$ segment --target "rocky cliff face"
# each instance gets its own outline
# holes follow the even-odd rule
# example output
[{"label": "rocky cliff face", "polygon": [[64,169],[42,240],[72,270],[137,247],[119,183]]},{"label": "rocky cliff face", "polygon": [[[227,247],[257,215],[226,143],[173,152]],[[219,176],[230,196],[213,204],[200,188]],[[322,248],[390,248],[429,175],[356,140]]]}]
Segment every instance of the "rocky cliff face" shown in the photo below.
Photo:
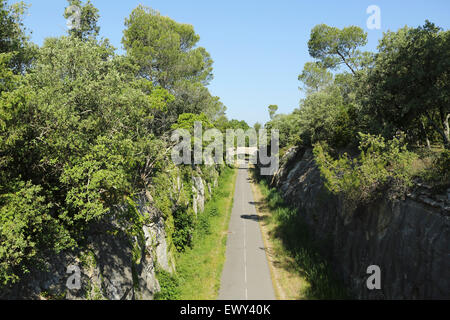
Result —
[{"label": "rocky cliff face", "polygon": [[[359,208],[354,212],[345,212],[340,198],[330,194],[326,191],[319,171],[315,164],[311,150],[290,149],[283,160],[280,169],[273,178],[272,186],[278,188],[285,199],[298,208],[304,220],[310,227],[316,238],[328,243],[332,265],[336,271],[358,299],[450,299],[450,253],[449,249],[450,239],[450,195],[432,195],[429,191],[422,187],[402,200],[394,201],[383,199],[369,205]],[[381,268],[382,290],[368,290],[366,283],[368,278],[367,268],[374,264]]]},{"label": "rocky cliff face", "polygon": [[[204,205],[209,198],[213,187],[217,185],[219,173],[213,166],[205,169],[195,168],[191,170],[191,181],[183,181],[179,168],[171,168],[172,172],[163,178],[171,188],[164,190],[160,187],[154,188],[153,192],[145,191],[134,200],[138,215],[150,217],[145,224],[140,225],[133,223],[119,223],[119,218],[130,208],[123,206],[113,209],[107,219],[91,227],[82,249],[49,256],[45,266],[31,271],[16,285],[0,292],[0,299],[70,299],[151,300],[160,289],[156,274],[157,268],[173,273],[176,267],[173,254],[174,250],[170,234],[173,230],[173,220],[170,212],[165,214],[154,199],[160,193],[166,194],[172,208],[179,202],[185,202],[183,205],[192,209],[195,213],[203,211]],[[78,287],[73,275],[79,270],[80,282]],[[135,232],[129,233],[130,227]]]}]

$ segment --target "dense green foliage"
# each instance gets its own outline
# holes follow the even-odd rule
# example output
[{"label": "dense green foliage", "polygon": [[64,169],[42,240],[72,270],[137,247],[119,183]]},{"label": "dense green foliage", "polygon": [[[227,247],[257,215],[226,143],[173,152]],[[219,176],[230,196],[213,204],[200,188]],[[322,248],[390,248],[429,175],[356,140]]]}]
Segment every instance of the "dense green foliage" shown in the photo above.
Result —
[{"label": "dense green foliage", "polygon": [[[165,222],[170,250],[185,253],[215,230],[214,218],[223,213],[219,206],[226,195],[215,192],[211,205],[196,217],[192,211],[192,177],[201,174],[209,184],[214,180],[215,169],[191,166],[175,167],[170,161],[171,142],[169,138],[173,129],[187,129],[192,133],[195,122],[201,122],[204,129],[216,128],[224,133],[227,129],[250,129],[246,121],[228,120],[225,115],[226,108],[218,97],[212,96],[207,87],[212,77],[213,61],[205,48],[198,46],[200,38],[191,25],[178,23],[150,8],[138,5],[126,20],[122,41],[126,54],[118,55],[107,39],[100,39],[99,12],[90,1],[68,0],[68,6],[80,7],[80,25],[61,37],[47,38],[41,48],[31,43],[21,20],[27,8],[22,2],[10,6],[6,0],[0,1],[0,286],[13,284],[33,268],[42,267],[52,254],[82,246],[91,227],[111,217],[114,209],[122,205],[129,209],[118,218],[131,237],[140,239],[142,226],[148,217],[139,216],[133,199],[139,194],[148,193]],[[367,42],[367,35],[358,27],[336,28],[318,24],[312,31],[308,47],[313,61],[306,64],[299,77],[305,96],[298,109],[289,115],[277,114],[278,105],[269,105],[270,120],[265,127],[280,130],[280,146],[285,149],[293,146],[314,147],[317,162],[330,190],[344,195],[351,204],[369,201],[387,187],[398,193],[410,186],[414,177],[410,166],[417,156],[411,152],[411,146],[434,145],[441,151],[420,177],[448,187],[449,175],[449,108],[450,34],[427,21],[423,27],[402,29],[385,34],[375,54],[361,50]],[[307,241],[294,234],[295,228],[303,228],[295,214],[283,207],[278,217],[295,249]],[[158,298],[175,299],[182,280],[161,271],[159,275],[163,289]],[[315,286],[313,296],[324,297],[329,290],[321,285],[320,272],[305,265]],[[322,265],[307,249],[296,251],[299,263],[313,262]],[[332,157],[340,147],[353,151],[353,156]],[[72,17],[73,12],[67,9],[63,14],[65,18]],[[284,205],[274,200],[274,209]]]},{"label": "dense green foliage", "polygon": [[316,161],[325,179],[327,188],[333,192],[344,196],[348,210],[354,209],[361,204],[366,204],[378,198],[381,194],[385,192],[389,183],[391,193],[401,193],[405,191],[404,188],[412,187],[412,179],[413,173],[411,165],[416,156],[414,153],[408,151],[400,139],[395,138],[387,142],[380,136],[365,135],[361,133],[360,152],[358,158],[354,159],[345,154],[335,161],[321,144],[317,144],[314,149]]},{"label": "dense green foliage", "polygon": [[157,300],[179,300],[179,279],[176,274],[172,274],[166,271],[162,270],[158,270],[157,274],[157,278],[161,288],[161,290],[155,294],[154,299]]},{"label": "dense green foliage", "polygon": [[[450,116],[448,78],[450,60],[449,31],[444,31],[427,21],[423,27],[413,28],[406,27],[396,32],[387,32],[380,41],[377,53],[364,52],[359,49],[366,44],[366,35],[358,26],[341,29],[318,24],[312,31],[309,43],[310,54],[317,61],[307,63],[299,79],[304,84],[302,89],[307,95],[301,100],[300,108],[294,111],[292,115],[274,115],[273,110],[268,110],[272,119],[267,125],[268,128],[279,128],[282,132],[287,130],[292,137],[282,137],[281,146],[286,147],[296,141],[305,146],[311,146],[320,141],[326,141],[333,147],[358,146],[358,132],[380,135],[387,139],[392,139],[400,130],[406,133],[406,141],[412,144],[422,144],[427,141],[448,147],[449,121]],[[341,71],[341,65],[351,72]]]},{"label": "dense green foliage", "polygon": [[449,127],[450,111],[450,31],[443,31],[428,21],[423,27],[415,28],[404,28],[395,33],[388,32],[380,42],[379,48],[380,52],[376,55],[375,66],[369,73],[367,81],[367,86],[363,92],[366,97],[365,103],[369,113],[377,119],[379,127],[384,127],[385,134],[393,134],[397,129],[408,133],[410,142],[423,140],[422,136],[435,140],[433,135],[438,134],[438,138],[448,149],[450,145],[450,131]]},{"label": "dense green foliage", "polygon": [[[134,10],[126,23],[123,42],[127,51],[125,55],[117,55],[107,39],[99,40],[98,11],[89,1],[69,0],[68,6],[75,5],[81,8],[80,28],[70,29],[67,36],[46,39],[43,46],[39,48],[29,43],[21,19],[24,9],[23,5],[8,6],[5,0],[0,0],[0,7],[0,203],[0,285],[11,285],[33,267],[43,265],[49,256],[60,251],[82,246],[87,232],[93,224],[104,221],[118,205],[125,205],[134,213],[136,205],[132,200],[138,194],[148,191],[153,196],[154,204],[162,213],[167,224],[168,236],[179,251],[188,246],[192,232],[191,191],[180,193],[177,199],[168,192],[177,183],[174,174],[180,174],[185,190],[189,190],[195,167],[178,168],[168,165],[171,146],[169,138],[172,127],[176,122],[181,127],[193,119],[201,118],[212,127],[220,117],[225,125],[229,122],[224,115],[225,108],[217,97],[212,97],[205,86],[212,77],[212,61],[204,48],[194,48],[199,39],[191,26],[180,24],[150,9],[141,6]],[[142,223],[135,213],[120,216],[132,236],[138,236],[138,228]],[[67,19],[72,12],[66,11],[64,15]]]},{"label": "dense green foliage", "polygon": [[195,300],[211,300],[217,298],[223,264],[225,259],[226,233],[231,212],[234,188],[234,183],[236,175],[236,170],[225,166],[218,180],[218,186],[214,191],[205,207],[205,210],[188,221],[186,215],[178,217],[174,215],[176,220],[181,219],[174,224],[182,223],[190,227],[177,230],[188,230],[188,232],[176,232],[178,240],[173,242],[178,243],[177,266],[176,274],[169,274],[165,272],[158,272],[157,276],[162,290],[156,295],[155,299],[162,300],[186,299]]},{"label": "dense green foliage", "polygon": [[177,121],[179,116],[184,113],[192,113],[196,114],[204,112],[213,122],[227,110],[217,97],[213,97],[205,86],[212,78],[212,60],[209,54],[204,48],[196,46],[200,38],[195,32],[191,25],[177,23],[169,18],[161,16],[157,11],[139,5],[131,14],[125,23],[126,28],[122,42],[127,51],[129,58],[139,67],[136,74],[169,91],[175,98],[173,102],[169,103],[167,111],[156,115],[155,120],[155,128],[159,132],[169,129],[171,125]]},{"label": "dense green foliage", "polygon": [[439,153],[429,152],[425,153],[426,160],[431,164],[417,174],[422,180],[426,181],[431,184],[434,190],[433,191],[437,193],[445,193],[450,187],[450,150],[445,150]]},{"label": "dense green foliage", "polygon": [[218,186],[214,191],[203,212],[199,214],[192,238],[192,246],[185,251],[179,254],[177,261],[177,271],[179,278],[179,287],[180,299],[186,300],[190,299],[197,300],[212,300],[217,299],[220,286],[221,277],[225,256],[227,240],[227,233],[233,202],[233,195],[235,190],[236,170],[232,168],[225,167],[218,180]]},{"label": "dense green foliage", "polygon": [[[450,67],[449,31],[444,31],[427,21],[423,27],[414,28],[406,27],[396,32],[386,32],[381,40],[376,53],[365,52],[360,49],[366,44],[367,33],[355,26],[340,29],[321,24],[313,28],[308,46],[310,55],[317,60],[306,64],[299,77],[305,97],[300,103],[300,108],[288,115],[275,114],[273,109],[269,109],[271,121],[266,124],[266,129],[278,129],[280,133],[280,147],[284,150],[292,146],[311,148],[316,145],[316,158],[332,192],[342,192],[354,199],[365,200],[371,192],[389,182],[395,190],[401,183],[405,189],[411,186],[413,159],[417,157],[411,153],[413,146],[419,149],[425,145],[429,148],[433,145],[448,150],[450,109],[448,80]],[[337,160],[329,156],[339,149],[349,150],[354,154],[360,154],[360,158],[353,160],[346,156]],[[435,170],[440,167],[443,177],[447,169],[436,163],[433,176],[439,175]],[[331,152],[321,149],[326,143]],[[400,133],[405,135],[400,141],[396,138]],[[369,140],[372,147],[366,150]]]},{"label": "dense green foliage", "polygon": [[30,63],[35,52],[35,46],[30,43],[23,26],[22,16],[26,11],[27,7],[22,1],[9,6],[6,0],[0,0],[0,56],[5,53],[12,53],[9,62],[9,66],[16,72],[23,72],[26,66]]},{"label": "dense green foliage", "polygon": [[[436,192],[445,192],[450,187],[449,136],[450,100],[449,80],[450,62],[449,31],[444,31],[427,21],[424,26],[416,28],[406,27],[395,32],[386,32],[381,40],[376,53],[361,51],[367,42],[367,35],[361,28],[354,26],[341,29],[322,24],[313,28],[308,46],[310,54],[316,61],[306,63],[299,79],[302,83],[301,89],[305,96],[300,103],[300,107],[290,114],[276,114],[277,108],[269,107],[270,121],[265,125],[266,129],[278,129],[280,133],[280,146],[283,152],[294,146],[301,148],[313,148],[315,160],[329,192],[339,195],[343,201],[345,211],[352,212],[360,206],[379,199],[383,196],[392,199],[402,198],[420,180],[430,183]],[[295,259],[300,271],[311,284],[309,296],[313,298],[333,298],[342,296],[326,261],[326,244],[317,244],[302,219],[302,212],[285,204],[276,190],[270,190],[266,179],[261,181],[277,230],[274,236],[282,240],[283,245]]]},{"label": "dense green foliage", "polygon": [[359,47],[362,47],[367,44],[367,34],[360,28],[356,26],[352,26],[340,29],[323,24],[315,26],[311,33],[311,38],[308,44],[310,55],[319,61],[321,65],[326,68],[336,69],[343,64],[347,66],[354,75],[360,68],[364,66],[367,61],[368,53],[363,53],[358,50]]},{"label": "dense green foliage", "polygon": [[73,24],[79,23],[79,26],[73,25],[69,32],[70,35],[78,38],[83,40],[92,39],[96,38],[99,34],[100,28],[97,24],[100,16],[99,17],[98,9],[93,6],[90,0],[88,0],[86,4],[82,4],[81,0],[68,0],[68,7],[65,9],[64,16],[67,20],[74,16],[78,12],[72,12],[70,9],[74,7],[79,7],[80,11],[79,21],[73,21]]}]

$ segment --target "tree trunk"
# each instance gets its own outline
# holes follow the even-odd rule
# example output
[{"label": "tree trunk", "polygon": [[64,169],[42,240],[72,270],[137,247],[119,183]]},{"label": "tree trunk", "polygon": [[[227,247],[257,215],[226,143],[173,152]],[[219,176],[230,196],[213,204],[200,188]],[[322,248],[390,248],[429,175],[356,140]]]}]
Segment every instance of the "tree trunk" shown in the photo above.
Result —
[{"label": "tree trunk", "polygon": [[355,71],[345,58],[339,51],[336,51],[337,53],[341,58],[347,67],[349,68],[353,75],[356,75],[356,72]]},{"label": "tree trunk", "polygon": [[420,121],[420,122],[422,126],[422,130],[425,137],[426,143],[429,150],[431,150],[431,145],[426,129],[424,122],[425,121]]},{"label": "tree trunk", "polygon": [[450,133],[450,124],[449,126],[450,112],[448,115],[447,113],[446,119],[444,121],[444,128],[445,133],[444,133],[446,140],[446,148],[449,149]]},{"label": "tree trunk", "polygon": [[441,136],[442,137],[444,142],[444,146],[446,149],[450,149],[450,144],[448,128],[448,123],[449,117],[450,115],[447,115],[447,117],[444,124],[443,124],[445,129],[443,131],[440,127],[440,125],[436,124],[436,123],[427,112],[425,114],[427,117],[430,123],[434,128]]}]

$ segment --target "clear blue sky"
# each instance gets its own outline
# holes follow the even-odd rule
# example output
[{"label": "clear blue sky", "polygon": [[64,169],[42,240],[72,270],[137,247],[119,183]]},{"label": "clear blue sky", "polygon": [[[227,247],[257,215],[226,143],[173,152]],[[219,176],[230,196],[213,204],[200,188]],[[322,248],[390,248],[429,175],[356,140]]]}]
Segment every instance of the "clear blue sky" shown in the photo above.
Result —
[{"label": "clear blue sky", "polygon": [[[307,44],[311,30],[316,24],[323,23],[338,27],[357,25],[368,31],[369,39],[368,50],[374,50],[384,30],[396,30],[405,25],[414,26],[423,25],[426,18],[444,29],[449,29],[450,19],[450,1],[446,0],[395,0],[350,0],[344,1],[326,0],[280,0],[276,1],[254,0],[229,0],[225,1],[209,0],[145,0],[135,1],[91,0],[100,11],[101,36],[109,38],[114,46],[121,52],[121,42],[124,20],[139,3],[155,9],[179,22],[192,24],[201,38],[200,45],[206,48],[214,60],[214,79],[209,87],[212,94],[220,97],[228,109],[227,114],[230,119],[246,120],[251,126],[257,121],[263,123],[268,120],[267,105],[278,104],[280,113],[288,113],[297,108],[302,95],[298,89],[300,84],[297,79],[305,63],[311,60],[308,54]],[[66,30],[65,21],[62,15],[67,2],[63,0],[23,0],[31,6],[24,23],[33,32],[31,40],[40,45],[46,37],[63,35]],[[366,23],[368,16],[365,11],[369,5],[377,5],[381,8],[382,30],[367,30]]]}]

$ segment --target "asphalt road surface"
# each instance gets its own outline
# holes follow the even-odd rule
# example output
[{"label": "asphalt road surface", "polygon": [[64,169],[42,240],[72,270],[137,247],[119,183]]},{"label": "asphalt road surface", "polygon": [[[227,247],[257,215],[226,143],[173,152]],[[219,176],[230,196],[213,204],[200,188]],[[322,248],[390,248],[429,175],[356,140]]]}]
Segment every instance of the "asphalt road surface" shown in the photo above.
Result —
[{"label": "asphalt road surface", "polygon": [[219,300],[275,300],[275,296],[268,263],[259,223],[257,212],[255,206],[248,171],[243,165],[238,171],[234,199],[234,203],[230,223],[226,254],[226,259],[222,275],[221,286],[219,293]]}]

